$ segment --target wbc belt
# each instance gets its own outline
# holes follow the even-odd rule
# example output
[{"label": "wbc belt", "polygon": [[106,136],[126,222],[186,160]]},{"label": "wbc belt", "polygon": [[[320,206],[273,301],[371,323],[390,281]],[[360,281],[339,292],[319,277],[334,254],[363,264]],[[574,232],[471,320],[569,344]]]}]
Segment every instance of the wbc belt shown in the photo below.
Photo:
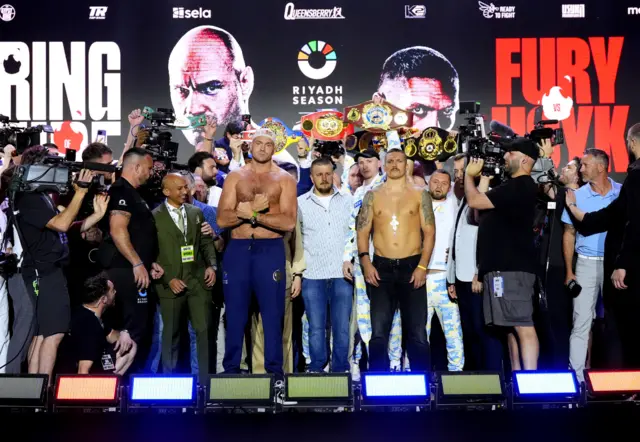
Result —
[{"label": "wbc belt", "polygon": [[413,120],[414,116],[413,112],[401,109],[387,102],[380,104],[376,104],[371,100],[360,104],[346,107],[344,113],[346,116],[345,121],[353,124],[371,132],[385,132],[391,130],[396,130],[413,126]]}]

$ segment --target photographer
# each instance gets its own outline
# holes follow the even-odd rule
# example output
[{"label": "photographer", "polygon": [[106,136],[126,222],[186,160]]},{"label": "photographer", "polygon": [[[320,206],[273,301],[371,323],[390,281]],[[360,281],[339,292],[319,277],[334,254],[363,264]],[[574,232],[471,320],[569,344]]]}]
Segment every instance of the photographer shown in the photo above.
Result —
[{"label": "photographer", "polygon": [[109,189],[110,200],[108,224],[104,222],[104,229],[110,233],[99,250],[101,263],[108,272],[109,278],[115,285],[117,292],[117,304],[121,310],[124,326],[120,333],[126,337],[130,336],[137,344],[138,350],[135,363],[135,367],[141,367],[145,360],[151,344],[152,324],[155,302],[148,300],[147,291],[150,281],[149,271],[154,279],[162,276],[162,269],[154,262],[158,253],[156,226],[151,211],[137,190],[148,180],[153,168],[153,158],[146,150],[139,148],[131,148],[124,154],[122,175]]},{"label": "photographer", "polygon": [[[74,187],[75,194],[68,207],[59,213],[54,202],[50,196],[44,193],[26,192],[17,194],[14,208],[18,213],[16,219],[24,249],[24,260],[22,264],[22,274],[28,294],[36,302],[36,336],[31,345],[29,353],[29,373],[47,374],[51,377],[56,358],[58,347],[69,327],[70,315],[69,295],[63,269],[68,260],[68,250],[65,232],[68,231],[76,217],[93,176],[93,172],[82,170]],[[40,145],[27,149],[22,155],[21,166],[42,163],[49,155],[48,150]]]},{"label": "photographer", "polygon": [[[483,309],[486,324],[509,329],[515,328],[519,342],[519,352],[522,357],[523,369],[536,370],[539,348],[538,341],[533,322],[533,301],[536,266],[534,245],[532,232],[538,188],[531,176],[532,167],[539,156],[539,147],[530,139],[516,138],[505,148],[505,173],[511,178],[499,186],[483,194],[476,187],[474,178],[483,172],[484,161],[474,157],[467,166],[464,180],[465,196],[470,208],[486,211],[481,216],[478,234],[478,257],[479,275],[484,285]],[[499,366],[501,361],[487,361],[492,367]]]},{"label": "photographer", "polygon": [[121,336],[120,332],[111,328],[102,321],[105,311],[114,306],[116,291],[113,284],[105,274],[100,274],[84,281],[84,287],[83,304],[74,309],[69,332],[61,347],[60,363],[56,368],[58,373],[69,374],[99,374],[104,373],[120,375],[125,373],[132,363],[136,353],[136,344],[126,339],[120,340]]}]

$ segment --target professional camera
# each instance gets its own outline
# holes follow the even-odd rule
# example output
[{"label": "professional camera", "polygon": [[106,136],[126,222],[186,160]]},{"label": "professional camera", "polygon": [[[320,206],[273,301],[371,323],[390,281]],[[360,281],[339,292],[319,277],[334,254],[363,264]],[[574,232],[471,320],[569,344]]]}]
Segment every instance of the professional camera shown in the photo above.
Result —
[{"label": "professional camera", "polygon": [[486,135],[484,124],[484,118],[480,113],[480,102],[460,102],[460,112],[464,117],[466,123],[459,126],[458,130],[460,138],[459,147],[459,153],[465,153],[470,158],[478,158],[484,160],[482,174],[488,176],[493,176],[499,179],[504,174],[504,155],[505,149],[500,142],[500,137],[495,136],[495,134]]},{"label": "professional camera", "polygon": [[53,133],[52,127],[48,125],[42,125],[27,127],[28,128],[11,125],[11,123],[16,123],[16,121],[10,121],[9,117],[2,115],[0,115],[0,145],[0,151],[3,151],[5,146],[9,144],[14,146],[18,155],[22,154],[27,148],[41,144],[40,143],[40,132]]},{"label": "professional camera", "polygon": [[340,141],[330,141],[314,140],[314,150],[320,154],[321,156],[325,156],[334,158],[338,158],[343,155],[345,155],[345,150]]},{"label": "professional camera", "polygon": [[[81,170],[85,169],[102,172],[112,173],[116,173],[116,166],[90,162],[72,162],[60,157],[48,156],[40,163],[28,165],[21,165],[16,168],[11,183],[10,188],[10,192],[52,192],[64,195],[68,193],[72,188],[72,184],[75,174]],[[83,187],[95,188],[96,192],[107,190],[102,175],[97,175],[93,177],[92,182],[87,184],[84,183],[78,184]]]}]

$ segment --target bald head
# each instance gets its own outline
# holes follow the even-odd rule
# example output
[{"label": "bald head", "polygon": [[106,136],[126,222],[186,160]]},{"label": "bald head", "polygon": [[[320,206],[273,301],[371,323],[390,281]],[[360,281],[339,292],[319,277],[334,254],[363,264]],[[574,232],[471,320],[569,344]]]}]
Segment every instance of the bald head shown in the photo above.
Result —
[{"label": "bald head", "polygon": [[[242,114],[248,114],[248,100],[253,88],[254,81],[252,69],[246,66],[241,48],[233,36],[223,29],[212,26],[201,26],[190,30],[176,43],[170,55],[168,65],[172,103],[178,117],[186,117],[202,114],[216,117],[219,127],[234,121],[239,121]],[[196,129],[183,132],[191,144],[195,145],[202,140],[202,132]]]},{"label": "bald head", "polygon": [[162,181],[162,191],[171,205],[175,207],[179,207],[186,202],[188,193],[189,192],[187,180],[179,174],[170,173],[165,176]]}]

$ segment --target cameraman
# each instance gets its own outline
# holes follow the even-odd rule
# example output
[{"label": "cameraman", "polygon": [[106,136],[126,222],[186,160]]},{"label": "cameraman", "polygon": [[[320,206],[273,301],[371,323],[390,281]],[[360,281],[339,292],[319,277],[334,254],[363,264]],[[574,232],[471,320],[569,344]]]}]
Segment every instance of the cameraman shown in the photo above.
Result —
[{"label": "cameraman", "polygon": [[149,152],[141,148],[130,148],[123,157],[123,168],[121,177],[116,180],[109,190],[110,199],[108,224],[104,223],[104,230],[110,232],[99,251],[101,263],[106,270],[117,291],[117,305],[121,310],[124,326],[121,330],[121,339],[129,337],[136,342],[138,350],[134,367],[141,367],[146,359],[151,343],[153,310],[156,303],[148,300],[147,291],[150,282],[149,271],[155,279],[161,276],[163,270],[154,262],[158,254],[157,233],[153,216],[147,204],[138,192],[138,188],[149,179],[153,168],[153,159]]},{"label": "cameraman", "polygon": [[[22,274],[29,296],[36,301],[36,336],[31,344],[29,355],[29,373],[48,374],[51,379],[59,345],[68,329],[70,320],[70,301],[63,269],[68,260],[68,250],[65,232],[70,228],[77,215],[94,173],[86,170],[82,170],[74,187],[75,194],[68,207],[59,213],[54,202],[48,194],[32,192],[18,193],[15,202],[15,209],[18,213],[16,219],[24,249],[24,260],[22,264]],[[49,155],[48,148],[36,146],[26,150],[21,157],[21,166],[25,166],[40,163]]]},{"label": "cameraman", "polygon": [[[474,178],[483,172],[484,161],[474,157],[467,166],[464,180],[465,194],[469,207],[486,211],[481,215],[477,240],[479,276],[483,281],[484,289],[483,309],[486,324],[508,329],[515,328],[519,343],[519,350],[525,370],[536,370],[539,350],[538,340],[533,323],[533,301],[536,266],[532,227],[534,219],[538,188],[531,176],[532,168],[540,153],[537,145],[529,139],[517,138],[504,148],[505,172],[511,178],[483,195],[476,187]],[[492,366],[499,361],[489,361]]]}]

